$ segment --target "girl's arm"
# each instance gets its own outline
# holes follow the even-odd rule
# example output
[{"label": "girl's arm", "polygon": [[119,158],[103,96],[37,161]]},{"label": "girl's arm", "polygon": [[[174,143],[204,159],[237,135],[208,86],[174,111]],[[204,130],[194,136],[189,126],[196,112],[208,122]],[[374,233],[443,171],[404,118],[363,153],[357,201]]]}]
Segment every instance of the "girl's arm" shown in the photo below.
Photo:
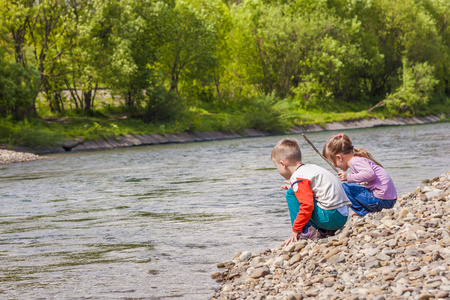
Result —
[{"label": "girl's arm", "polygon": [[365,160],[359,160],[354,162],[351,167],[353,173],[351,174],[347,174],[347,181],[350,183],[371,182],[376,178],[376,177],[375,173],[368,161],[364,159]]},{"label": "girl's arm", "polygon": [[347,181],[347,176],[349,175],[345,172],[341,171],[339,172],[338,173],[338,177],[339,177],[341,181]]}]

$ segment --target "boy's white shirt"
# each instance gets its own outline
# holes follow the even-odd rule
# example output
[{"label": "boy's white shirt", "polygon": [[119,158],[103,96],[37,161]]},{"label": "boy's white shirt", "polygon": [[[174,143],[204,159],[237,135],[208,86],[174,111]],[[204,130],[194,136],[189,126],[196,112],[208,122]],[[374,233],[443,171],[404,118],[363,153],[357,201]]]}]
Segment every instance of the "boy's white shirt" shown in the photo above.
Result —
[{"label": "boy's white shirt", "polygon": [[340,179],[327,170],[319,166],[312,164],[304,164],[297,169],[292,175],[290,179],[294,191],[298,190],[298,186],[294,183],[299,179],[306,179],[311,182],[310,186],[318,206],[326,210],[338,209],[341,214],[348,213],[348,206],[351,206],[351,202],[348,198],[342,186]]}]

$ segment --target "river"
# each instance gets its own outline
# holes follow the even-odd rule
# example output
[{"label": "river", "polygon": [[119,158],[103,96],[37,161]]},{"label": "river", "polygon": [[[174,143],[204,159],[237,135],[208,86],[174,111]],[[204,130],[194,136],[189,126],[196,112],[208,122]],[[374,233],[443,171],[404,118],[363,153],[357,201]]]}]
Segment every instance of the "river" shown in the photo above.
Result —
[{"label": "river", "polygon": [[[208,299],[220,285],[209,277],[217,270],[216,264],[232,259],[239,250],[257,252],[280,245],[290,234],[290,222],[281,186],[283,179],[277,172],[270,159],[271,149],[281,137],[294,137],[299,140],[305,163],[314,163],[329,169],[333,172],[300,136],[293,135],[115,149],[111,150],[50,155],[46,160],[0,166],[0,299],[164,299],[168,298],[191,299]],[[351,130],[346,131],[356,147],[368,149],[375,158],[384,165],[396,185],[399,196],[412,191],[425,179],[430,179],[450,170],[450,123]],[[308,133],[309,138],[320,150],[332,132]]]}]

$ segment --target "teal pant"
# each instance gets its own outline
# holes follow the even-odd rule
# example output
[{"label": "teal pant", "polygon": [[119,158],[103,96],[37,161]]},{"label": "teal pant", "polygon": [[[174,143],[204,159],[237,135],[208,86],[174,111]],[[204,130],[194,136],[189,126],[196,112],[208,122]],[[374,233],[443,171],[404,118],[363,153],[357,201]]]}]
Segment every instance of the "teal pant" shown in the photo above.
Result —
[{"label": "teal pant", "polygon": [[[317,204],[316,200],[314,198],[314,209],[310,219],[306,225],[310,225],[317,229],[334,230],[340,229],[344,226],[347,220],[348,216],[344,216],[336,209],[331,210],[327,210],[320,208]],[[293,225],[301,206],[300,202],[298,201],[291,187],[286,194],[286,198],[289,210],[291,222],[292,226]]]}]

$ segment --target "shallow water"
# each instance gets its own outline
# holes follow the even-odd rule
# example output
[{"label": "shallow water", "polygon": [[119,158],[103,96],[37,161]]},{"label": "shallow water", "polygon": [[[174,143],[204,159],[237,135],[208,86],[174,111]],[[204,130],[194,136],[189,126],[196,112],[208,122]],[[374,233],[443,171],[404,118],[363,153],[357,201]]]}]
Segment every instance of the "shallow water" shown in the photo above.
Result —
[{"label": "shallow water", "polygon": [[[175,298],[186,299],[209,299],[219,285],[209,277],[217,271],[216,264],[231,259],[237,252],[246,250],[257,252],[277,246],[290,235],[290,224],[283,191],[279,188],[283,181],[270,160],[271,149],[282,136],[271,137],[140,147],[102,151],[52,155],[47,160],[0,166],[0,299],[85,299],[121,299],[132,298],[155,299]],[[450,123],[389,127],[346,131],[356,147],[366,148],[384,165],[396,184],[399,195],[413,191],[425,177],[430,179],[450,170]],[[303,152],[304,162],[317,164],[330,169],[300,136],[292,136],[299,139]],[[308,133],[309,139],[320,149],[332,132]]]}]

